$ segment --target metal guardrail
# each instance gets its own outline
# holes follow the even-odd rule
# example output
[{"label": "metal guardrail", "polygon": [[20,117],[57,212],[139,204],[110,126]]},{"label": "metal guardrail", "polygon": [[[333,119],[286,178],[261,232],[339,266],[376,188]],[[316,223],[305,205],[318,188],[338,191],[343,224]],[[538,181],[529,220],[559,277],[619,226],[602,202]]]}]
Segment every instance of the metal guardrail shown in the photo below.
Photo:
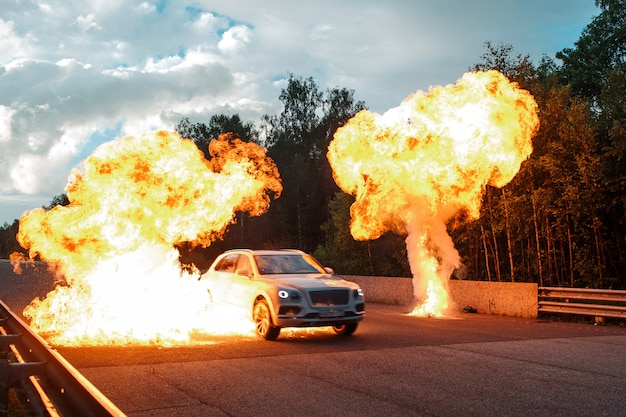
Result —
[{"label": "metal guardrail", "polygon": [[14,390],[27,416],[104,417],[121,417],[126,415],[107,398],[57,352],[51,349],[45,340],[35,333],[0,300],[0,326],[3,330],[0,335],[0,417],[6,416],[10,389]]},{"label": "metal guardrail", "polygon": [[544,287],[538,287],[538,304],[540,313],[555,313],[612,318],[626,319],[626,291],[622,290],[591,289],[575,288]]}]

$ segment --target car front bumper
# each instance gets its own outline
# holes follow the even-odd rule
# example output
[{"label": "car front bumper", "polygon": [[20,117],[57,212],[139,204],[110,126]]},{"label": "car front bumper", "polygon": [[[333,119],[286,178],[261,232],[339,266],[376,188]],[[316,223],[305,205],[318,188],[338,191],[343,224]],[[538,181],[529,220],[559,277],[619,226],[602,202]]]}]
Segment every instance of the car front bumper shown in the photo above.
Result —
[{"label": "car front bumper", "polygon": [[364,305],[360,311],[350,310],[329,309],[319,310],[310,310],[306,311],[302,314],[295,315],[291,314],[279,314],[275,319],[274,325],[281,327],[311,327],[334,326],[357,323],[364,319],[365,314]]}]

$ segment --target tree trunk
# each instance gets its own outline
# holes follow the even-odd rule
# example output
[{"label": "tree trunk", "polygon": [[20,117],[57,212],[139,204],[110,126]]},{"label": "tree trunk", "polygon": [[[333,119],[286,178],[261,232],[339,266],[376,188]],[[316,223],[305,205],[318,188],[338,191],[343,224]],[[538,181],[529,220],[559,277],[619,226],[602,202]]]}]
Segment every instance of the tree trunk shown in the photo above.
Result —
[{"label": "tree trunk", "polygon": [[599,283],[598,288],[602,288],[603,284],[603,270],[602,265],[603,263],[601,257],[601,252],[599,232],[599,228],[597,224],[597,219],[595,215],[592,216],[593,224],[594,237],[596,249],[596,259],[598,271]]},{"label": "tree trunk", "polygon": [[488,207],[490,215],[490,219],[492,236],[493,244],[494,258],[496,277],[498,282],[502,281],[501,280],[500,268],[499,259],[499,254],[496,235],[494,224],[492,208],[491,202],[490,195],[489,191],[487,189],[487,197]]},{"label": "tree trunk", "polygon": [[566,252],[564,245],[563,239],[559,240],[560,249],[559,258],[561,267],[560,268],[560,275],[562,276],[564,283],[568,283],[567,268],[568,270]]},{"label": "tree trunk", "polygon": [[[476,277],[478,276],[478,272],[480,268],[480,239],[474,240],[474,234],[472,234],[472,238],[470,240],[470,258],[472,261],[472,267],[471,271],[474,271],[474,276]],[[476,244],[473,243],[476,242]]]},{"label": "tree trunk", "polygon": [[508,207],[505,190],[503,187],[501,190],[503,199],[503,203],[505,215],[505,229],[507,240],[507,247],[510,266],[511,282],[515,282],[514,270],[513,253],[511,243],[511,239],[509,222]]},{"label": "tree trunk", "polygon": [[534,198],[534,192],[531,192],[531,200],[533,211],[533,221],[535,229],[535,236],[537,255],[538,266],[539,278],[539,285],[542,286],[544,285],[543,280],[543,276],[541,256],[538,225],[536,205]]},{"label": "tree trunk", "polygon": [[554,277],[552,273],[552,268],[551,245],[551,240],[550,235],[549,220],[546,215],[546,241],[547,248],[546,252],[547,266],[547,272],[549,280],[549,285],[554,286]]},{"label": "tree trunk", "polygon": [[574,287],[574,278],[573,255],[573,248],[569,218],[569,213],[567,216],[567,232],[568,242],[569,264],[570,287]]},{"label": "tree trunk", "polygon": [[482,227],[482,223],[480,226],[484,250],[485,258],[485,263],[488,277],[488,281],[491,281],[491,275],[488,258],[488,252],[487,243],[483,226]]},{"label": "tree trunk", "polygon": [[302,208],[302,203],[300,181],[300,175],[299,171],[296,175],[297,186],[296,193],[297,229],[297,233],[298,249],[303,249],[302,228],[302,218],[301,214]]}]

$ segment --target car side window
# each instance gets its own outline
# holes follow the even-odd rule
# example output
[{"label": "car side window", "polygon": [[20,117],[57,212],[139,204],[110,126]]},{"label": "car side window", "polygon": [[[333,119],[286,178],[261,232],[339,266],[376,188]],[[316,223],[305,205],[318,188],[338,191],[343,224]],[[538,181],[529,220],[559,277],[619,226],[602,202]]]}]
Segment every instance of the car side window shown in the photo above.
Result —
[{"label": "car side window", "polygon": [[224,257],[216,264],[215,270],[221,272],[229,272],[234,273],[237,263],[239,256],[238,254],[232,254]]}]

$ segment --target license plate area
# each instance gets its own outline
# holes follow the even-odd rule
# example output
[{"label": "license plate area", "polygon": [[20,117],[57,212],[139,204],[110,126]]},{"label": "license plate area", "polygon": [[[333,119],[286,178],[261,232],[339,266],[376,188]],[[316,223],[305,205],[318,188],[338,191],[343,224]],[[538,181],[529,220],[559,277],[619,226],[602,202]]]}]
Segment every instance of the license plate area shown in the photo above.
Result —
[{"label": "license plate area", "polygon": [[329,318],[342,317],[346,314],[345,313],[344,311],[334,311],[330,310],[332,311],[321,311],[318,315],[322,318]]}]

